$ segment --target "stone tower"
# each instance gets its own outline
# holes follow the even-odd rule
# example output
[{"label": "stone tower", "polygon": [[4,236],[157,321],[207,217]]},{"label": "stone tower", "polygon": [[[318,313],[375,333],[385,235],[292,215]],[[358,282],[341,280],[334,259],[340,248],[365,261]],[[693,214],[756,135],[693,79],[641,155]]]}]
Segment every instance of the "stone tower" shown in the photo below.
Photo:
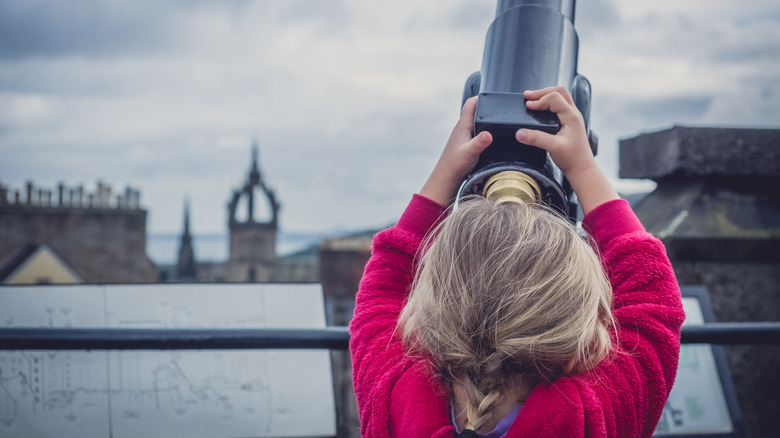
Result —
[{"label": "stone tower", "polygon": [[189,225],[190,221],[189,200],[185,201],[184,224],[184,228],[181,239],[177,264],[177,280],[184,282],[194,282],[197,278],[197,266],[195,261],[194,252],[192,244],[192,238]]},{"label": "stone tower", "polygon": [[[227,275],[228,281],[239,282],[254,282],[269,281],[272,277],[276,262],[276,236],[278,228],[278,213],[280,206],[273,191],[265,184],[258,163],[258,146],[254,144],[252,150],[252,165],[247,179],[242,188],[235,190],[228,206],[230,242]],[[255,216],[255,210],[256,202],[266,202],[268,209],[269,217],[265,220],[259,220]],[[246,212],[245,217],[239,218],[242,210]]]}]

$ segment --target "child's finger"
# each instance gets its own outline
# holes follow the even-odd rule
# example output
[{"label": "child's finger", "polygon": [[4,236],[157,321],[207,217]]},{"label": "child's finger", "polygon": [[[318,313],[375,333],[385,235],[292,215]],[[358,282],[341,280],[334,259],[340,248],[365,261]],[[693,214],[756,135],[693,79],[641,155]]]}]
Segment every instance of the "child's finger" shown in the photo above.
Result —
[{"label": "child's finger", "polygon": [[493,139],[491,134],[487,131],[483,131],[471,139],[466,145],[467,150],[472,154],[478,155],[491,144]]},{"label": "child's finger", "polygon": [[558,116],[562,124],[566,124],[577,119],[579,113],[573,103],[569,103],[564,96],[557,92],[552,92],[545,95],[538,100],[527,100],[526,105],[529,109],[536,110],[550,110]]},{"label": "child's finger", "polygon": [[473,125],[473,123],[476,111],[477,101],[477,95],[466,100],[462,108],[461,115],[458,124],[465,123],[469,123]]},{"label": "child's finger", "polygon": [[548,87],[540,90],[528,90],[524,92],[524,96],[528,99],[533,100],[538,100],[547,95],[556,92],[562,96],[569,104],[574,105],[573,97],[571,95],[568,89],[564,87],[558,86]]},{"label": "child's finger", "polygon": [[461,114],[461,118],[470,114],[473,118],[475,112],[477,100],[477,96],[473,96],[465,101],[463,105]]},{"label": "child's finger", "polygon": [[527,145],[538,147],[551,153],[557,146],[557,138],[555,135],[536,130],[521,129],[516,132],[516,139],[520,142]]},{"label": "child's finger", "polygon": [[462,108],[461,115],[454,129],[458,136],[463,138],[464,141],[471,137],[474,127],[474,120],[477,102],[477,98],[475,95],[474,97],[467,99]]}]

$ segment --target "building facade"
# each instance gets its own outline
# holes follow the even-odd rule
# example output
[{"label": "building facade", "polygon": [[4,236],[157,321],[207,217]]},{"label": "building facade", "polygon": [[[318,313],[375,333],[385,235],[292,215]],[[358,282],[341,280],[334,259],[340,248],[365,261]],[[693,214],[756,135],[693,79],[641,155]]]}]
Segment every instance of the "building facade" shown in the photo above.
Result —
[{"label": "building facade", "polygon": [[158,277],[156,265],[146,255],[146,222],[147,212],[140,207],[140,192],[128,187],[124,192],[112,197],[110,186],[98,181],[96,192],[86,193],[83,187],[67,188],[60,183],[55,197],[51,190],[35,187],[32,182],[27,182],[25,197],[17,190],[10,198],[8,188],[0,185],[0,267],[5,266],[27,246],[46,244],[84,283],[154,283]]}]

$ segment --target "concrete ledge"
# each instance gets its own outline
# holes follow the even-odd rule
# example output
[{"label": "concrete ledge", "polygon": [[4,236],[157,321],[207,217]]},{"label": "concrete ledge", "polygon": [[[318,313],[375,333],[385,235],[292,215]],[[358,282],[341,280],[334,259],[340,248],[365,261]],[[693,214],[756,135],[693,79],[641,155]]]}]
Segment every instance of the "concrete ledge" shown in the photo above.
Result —
[{"label": "concrete ledge", "polygon": [[620,140],[619,149],[620,165],[619,174],[620,178],[649,179],[656,180],[679,177],[761,177],[780,178],[780,129],[711,128],[675,126],[666,130],[643,134],[630,138]]}]

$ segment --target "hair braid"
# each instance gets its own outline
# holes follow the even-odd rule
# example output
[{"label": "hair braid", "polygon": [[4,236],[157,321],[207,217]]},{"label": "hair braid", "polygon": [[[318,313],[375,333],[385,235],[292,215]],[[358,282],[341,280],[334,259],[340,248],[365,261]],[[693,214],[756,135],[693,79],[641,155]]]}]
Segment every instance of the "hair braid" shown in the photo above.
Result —
[{"label": "hair braid", "polygon": [[466,414],[467,418],[465,428],[477,431],[490,419],[493,409],[501,398],[502,394],[498,388],[494,388],[486,392],[481,391],[471,379],[467,378],[459,382],[463,384],[468,401],[466,408]]},{"label": "hair braid", "polygon": [[500,352],[494,350],[492,353],[471,358],[475,366],[462,378],[457,380],[463,385],[467,399],[466,410],[466,428],[477,431],[491,418],[493,410],[502,399],[507,389],[503,383],[511,379],[503,363],[508,358]]}]

